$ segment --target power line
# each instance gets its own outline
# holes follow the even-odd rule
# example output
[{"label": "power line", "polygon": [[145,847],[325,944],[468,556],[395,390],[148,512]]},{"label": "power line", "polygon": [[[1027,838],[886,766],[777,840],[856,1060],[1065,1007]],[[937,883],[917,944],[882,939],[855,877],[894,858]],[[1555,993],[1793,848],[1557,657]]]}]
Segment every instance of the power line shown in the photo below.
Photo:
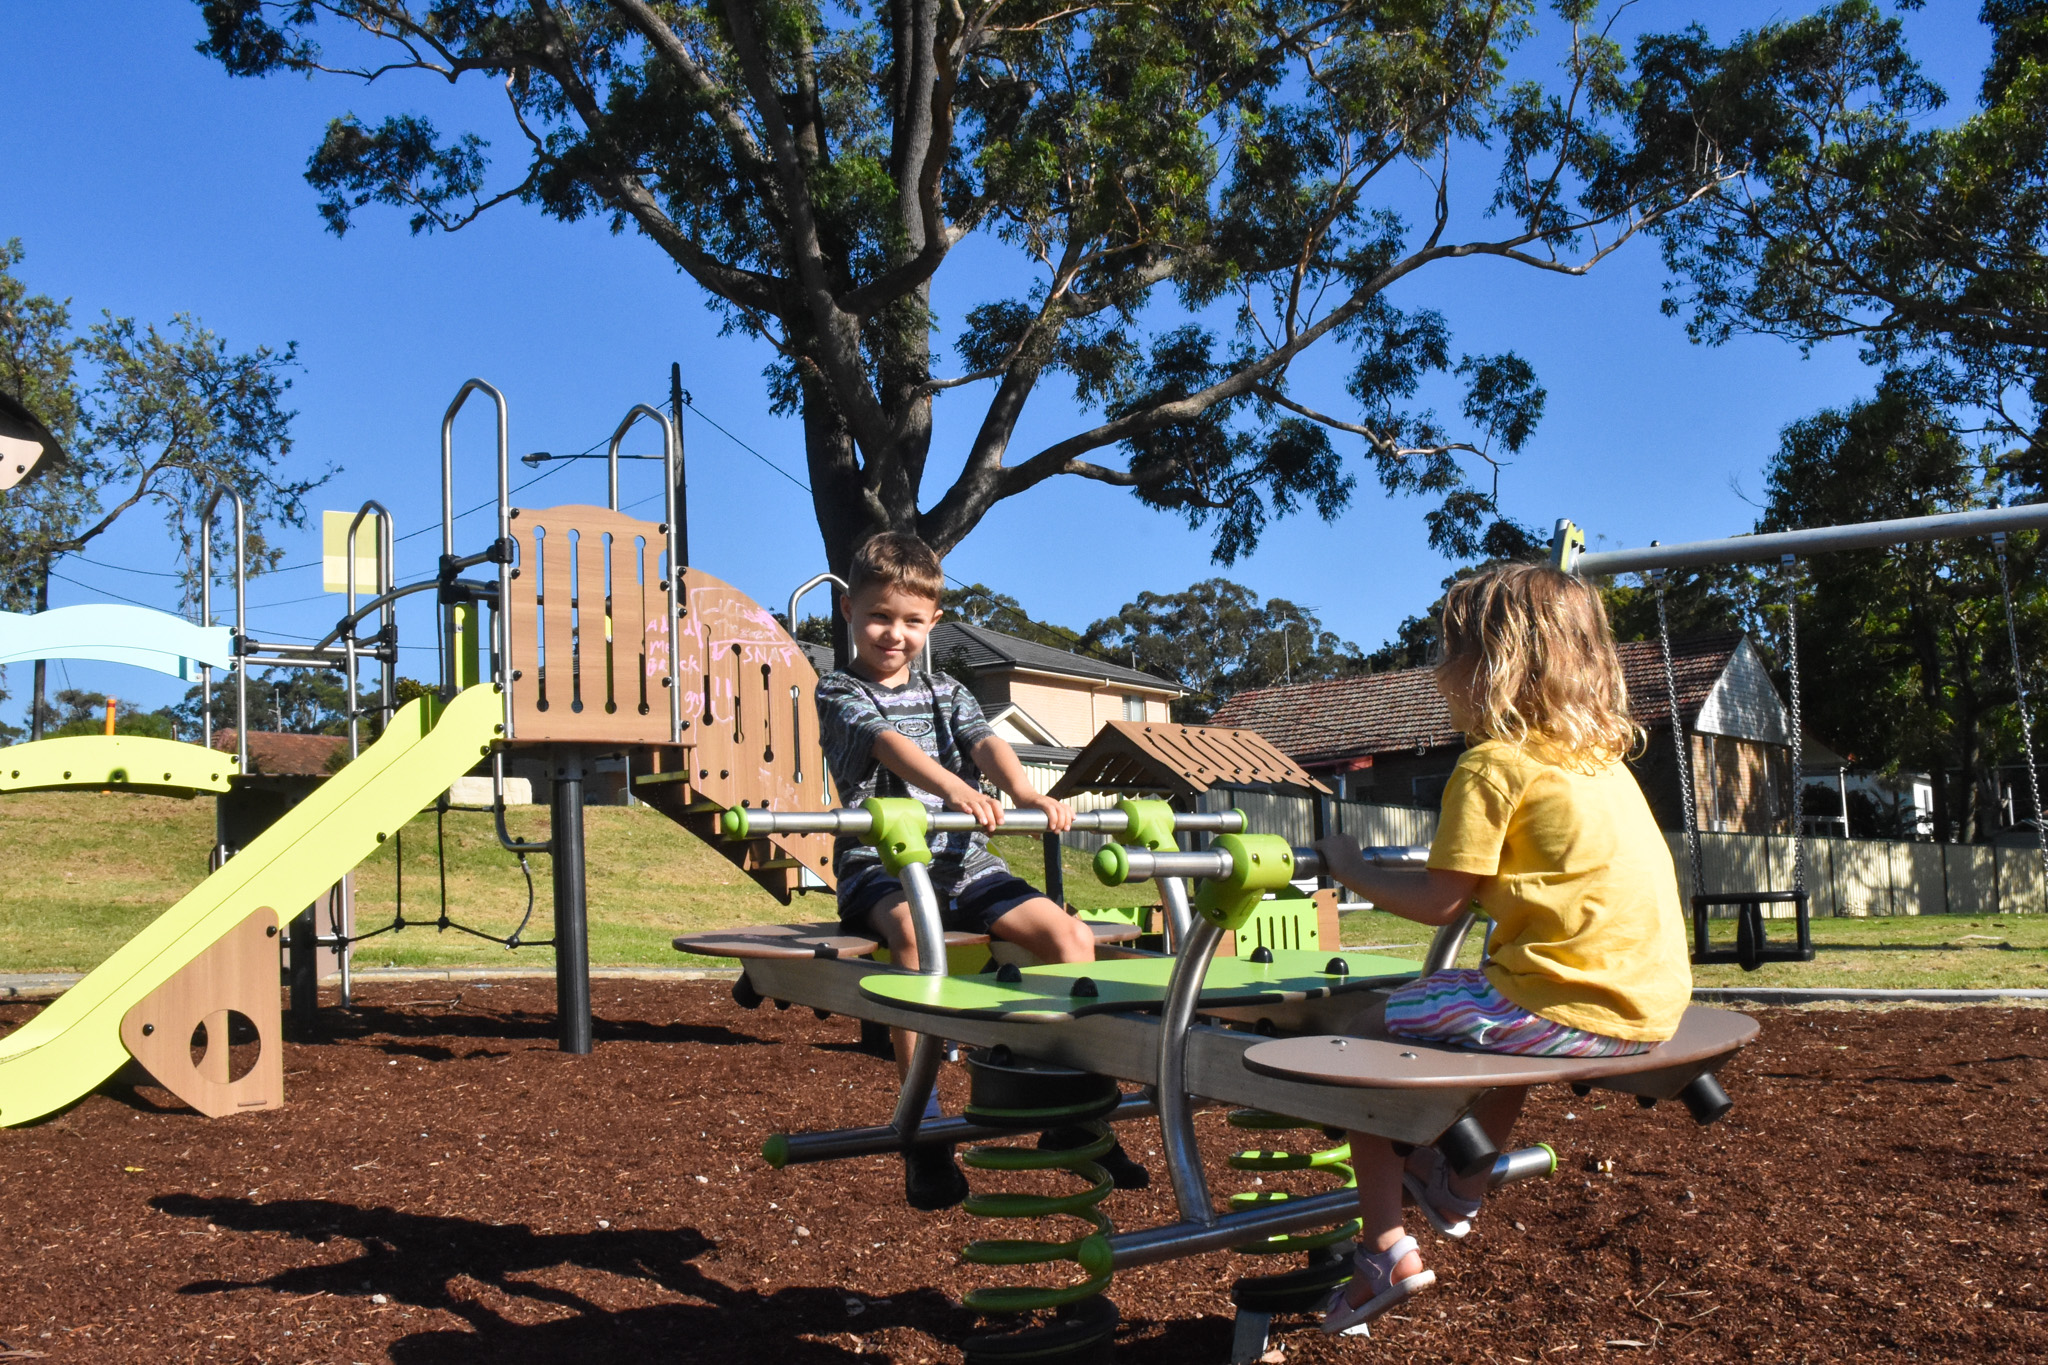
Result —
[{"label": "power line", "polygon": [[748,453],[808,494],[812,492],[809,485],[780,466],[724,427],[695,404],[690,393],[686,389],[682,395],[682,402],[711,426]]},{"label": "power line", "polygon": [[113,597],[123,602],[154,610],[165,610],[155,604],[141,601],[123,594],[84,583],[59,572],[54,569],[49,569],[50,576],[99,595]]}]

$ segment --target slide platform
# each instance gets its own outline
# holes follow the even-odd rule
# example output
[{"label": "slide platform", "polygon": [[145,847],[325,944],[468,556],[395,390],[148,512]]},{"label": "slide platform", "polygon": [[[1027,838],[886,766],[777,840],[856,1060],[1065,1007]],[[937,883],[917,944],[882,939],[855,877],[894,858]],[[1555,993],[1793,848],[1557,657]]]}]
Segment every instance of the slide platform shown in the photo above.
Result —
[{"label": "slide platform", "polygon": [[494,684],[471,687],[445,705],[426,697],[405,705],[379,740],[34,1018],[0,1040],[0,1128],[31,1122],[77,1101],[117,1071],[130,1056],[119,1035],[124,1014],[260,908],[273,912],[282,927],[489,752],[503,718],[503,700]]}]

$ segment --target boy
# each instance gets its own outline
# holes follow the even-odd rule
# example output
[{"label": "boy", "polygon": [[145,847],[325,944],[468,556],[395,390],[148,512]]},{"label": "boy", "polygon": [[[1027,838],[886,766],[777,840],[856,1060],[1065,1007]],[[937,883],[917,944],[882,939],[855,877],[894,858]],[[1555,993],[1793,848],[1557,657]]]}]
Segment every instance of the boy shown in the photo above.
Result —
[{"label": "boy", "polygon": [[[1096,941],[1090,928],[1017,876],[988,848],[987,831],[1003,823],[1003,807],[979,786],[985,774],[1022,809],[1043,811],[1055,832],[1071,826],[1071,809],[1035,791],[1011,747],[992,731],[972,693],[950,676],[915,669],[938,616],[945,581],[937,556],[914,536],[885,532],[867,540],[854,559],[843,604],[855,657],[849,670],[829,673],[816,689],[821,741],[841,806],[856,806],[874,796],[914,796],[930,809],[949,808],[975,815],[983,829],[932,834],[930,871],[946,929],[992,935],[1016,944],[1043,962],[1093,961]],[[848,837],[838,840],[834,858],[840,919],[853,932],[883,938],[894,962],[912,970],[920,966],[909,907],[901,885],[883,869],[877,851]],[[906,1151],[906,1194],[912,1206],[930,1211],[956,1204],[968,1191],[948,1145],[926,1145]],[[1150,1182],[1147,1174],[1117,1150],[1104,1160],[1123,1187]],[[891,1030],[899,1072],[907,1070],[913,1034]],[[1088,1138],[1062,1131],[1046,1135],[1045,1146],[1081,1146]],[[935,1095],[925,1116],[938,1116]]]}]

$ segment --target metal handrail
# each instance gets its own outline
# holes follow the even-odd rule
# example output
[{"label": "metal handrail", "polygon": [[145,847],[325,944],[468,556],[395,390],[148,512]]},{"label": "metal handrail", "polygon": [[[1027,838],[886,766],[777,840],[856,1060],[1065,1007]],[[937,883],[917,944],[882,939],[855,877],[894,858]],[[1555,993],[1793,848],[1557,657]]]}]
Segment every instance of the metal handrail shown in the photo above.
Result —
[{"label": "metal handrail", "polygon": [[[356,546],[358,531],[367,516],[377,517],[376,574],[378,599],[383,609],[382,634],[395,628],[394,588],[394,532],[390,512],[374,498],[365,502],[351,521],[345,543],[346,620],[345,641],[346,663],[345,671],[348,712],[348,733],[351,761],[360,754],[357,678],[358,646],[355,625],[357,619]],[[379,717],[388,724],[395,685],[396,663],[390,657],[380,659]]]},{"label": "metal handrail", "polygon": [[[452,431],[455,418],[472,393],[481,391],[490,397],[495,407],[498,486],[496,540],[502,542],[509,538],[509,418],[507,402],[498,388],[477,377],[466,381],[445,411],[441,429],[442,519],[442,552],[444,559],[454,556],[454,513],[452,461]],[[509,601],[510,564],[502,559],[498,563],[499,589],[498,605],[493,613],[492,648],[497,661],[507,657],[505,603]],[[440,646],[442,658],[442,689],[445,696],[453,693],[455,664],[454,637],[456,604],[450,603],[443,606]],[[503,687],[505,739],[514,735],[511,686]]]}]

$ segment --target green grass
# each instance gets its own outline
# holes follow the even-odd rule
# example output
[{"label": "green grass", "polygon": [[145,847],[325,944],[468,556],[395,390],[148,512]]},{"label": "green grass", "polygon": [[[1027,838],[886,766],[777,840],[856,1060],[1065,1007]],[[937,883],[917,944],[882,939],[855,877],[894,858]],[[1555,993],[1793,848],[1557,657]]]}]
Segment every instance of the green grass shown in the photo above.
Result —
[{"label": "green grass", "polygon": [[[1812,963],[1771,963],[1750,974],[1733,964],[1694,967],[1696,986],[1768,986],[1879,989],[1935,989],[2048,988],[2048,915],[1815,918],[1810,924],[1817,955]],[[1427,946],[1431,931],[1382,911],[1355,911],[1342,915],[1341,936],[1346,946],[1401,946],[1418,954]],[[1734,944],[1734,920],[1714,922],[1710,940],[1719,947]],[[1771,942],[1793,942],[1793,926],[1790,920],[1773,920],[1766,927]],[[1459,965],[1472,966],[1478,963],[1480,935],[1476,928],[1460,954]]]},{"label": "green grass", "polygon": [[[203,878],[214,826],[211,800],[52,791],[0,798],[0,846],[8,851],[9,875],[0,879],[0,971],[88,971]],[[670,941],[678,933],[740,924],[833,917],[830,894],[812,894],[784,908],[712,849],[650,809],[605,807],[586,811],[591,957],[595,965],[731,965],[677,954]],[[2048,915],[1815,919],[1816,962],[1770,965],[1753,974],[1730,965],[1695,968],[1696,984],[1913,988],[2048,987]],[[511,966],[549,971],[554,957],[547,948],[508,949],[465,934],[434,931],[440,892],[433,815],[413,819],[403,833],[406,914],[415,926],[363,942],[356,957],[360,966]],[[498,936],[510,934],[526,909],[526,885],[516,859],[498,847],[487,813],[456,810],[445,823],[450,916]],[[380,848],[357,872],[359,932],[392,921],[400,846],[395,841]],[[1381,911],[1359,911],[1343,915],[1344,943],[1423,951],[1430,932]],[[1157,902],[1152,886],[1105,889],[1093,877],[1086,854],[1065,850],[1067,898],[1082,909]],[[534,910],[528,936],[545,940],[553,931],[548,859],[534,856]],[[993,842],[1020,875],[1036,883],[1043,875],[1039,843],[1012,835]],[[509,816],[515,838],[545,838],[547,810],[527,807]],[[1732,942],[1734,923],[1716,921],[1716,941]],[[1476,964],[1479,942],[1475,934],[1460,961]],[[1789,937],[1789,921],[1771,921],[1772,938]]]},{"label": "green grass", "polygon": [[[88,971],[204,878],[213,832],[213,802],[120,794],[51,791],[0,798],[0,845],[10,853],[11,874],[0,881],[0,971]],[[598,965],[731,965],[676,953],[673,936],[698,929],[835,916],[830,893],[811,893],[785,908],[714,850],[649,808],[602,807],[585,811],[591,960]],[[550,948],[508,949],[469,935],[432,928],[441,906],[434,815],[419,815],[357,870],[358,933],[393,921],[401,845],[406,916],[410,927],[368,940],[357,948],[358,966],[509,966],[551,970]],[[450,811],[444,829],[450,917],[502,938],[518,925],[527,905],[527,886],[516,858],[500,849],[487,812]],[[1092,877],[1087,856],[1068,848],[1064,857],[1068,898],[1081,908],[1154,902],[1149,888],[1104,889]],[[546,940],[553,930],[549,859],[531,856],[534,913],[526,936]],[[1029,837],[1007,837],[994,843],[1022,877],[1037,882],[1043,874],[1040,844]],[[543,807],[512,810],[507,820],[515,839],[545,839],[548,815]]]}]

